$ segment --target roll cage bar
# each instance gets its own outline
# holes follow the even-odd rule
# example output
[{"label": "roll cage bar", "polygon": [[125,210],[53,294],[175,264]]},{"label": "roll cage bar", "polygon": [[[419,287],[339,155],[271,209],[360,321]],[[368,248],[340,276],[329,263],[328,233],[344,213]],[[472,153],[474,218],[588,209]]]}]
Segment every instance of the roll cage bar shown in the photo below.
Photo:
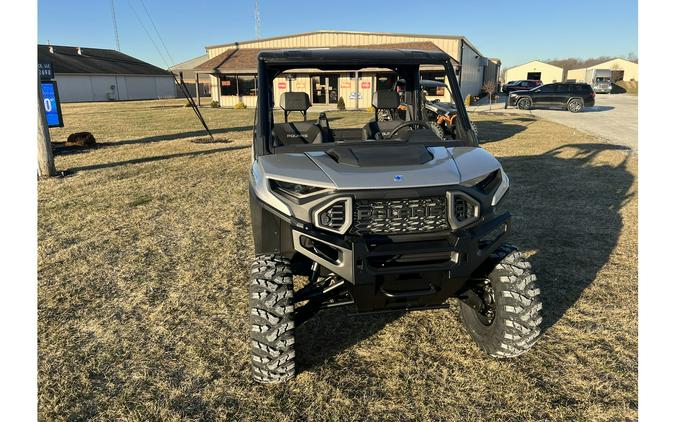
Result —
[{"label": "roll cage bar", "polygon": [[436,64],[444,67],[450,86],[457,112],[457,126],[458,138],[473,146],[478,146],[478,141],[470,127],[468,116],[463,102],[459,96],[460,90],[451,61],[451,57],[442,51],[429,51],[394,49],[318,48],[320,49],[302,49],[261,51],[258,55],[258,95],[255,119],[253,152],[255,157],[274,153],[271,140],[273,117],[273,82],[276,77],[284,72],[292,69],[309,68],[324,70],[357,70],[369,67],[388,68],[397,73],[399,78],[411,81],[405,85],[405,101],[410,107],[410,113],[413,120],[423,120],[422,112],[423,110],[419,70],[420,65]]}]

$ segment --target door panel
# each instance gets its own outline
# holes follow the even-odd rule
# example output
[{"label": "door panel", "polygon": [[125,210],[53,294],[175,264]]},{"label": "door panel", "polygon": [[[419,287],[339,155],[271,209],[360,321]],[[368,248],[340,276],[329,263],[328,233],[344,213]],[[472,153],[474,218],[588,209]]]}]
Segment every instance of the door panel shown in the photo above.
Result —
[{"label": "door panel", "polygon": [[312,76],[311,78],[312,100],[312,104],[325,104],[326,102],[325,77],[321,76]]},{"label": "door panel", "polygon": [[311,77],[312,91],[312,104],[335,104],[338,102],[339,94],[339,74],[328,74],[326,75],[315,75]]},{"label": "door panel", "polygon": [[328,100],[330,104],[337,104],[338,100],[338,88],[339,90],[338,81],[338,75],[330,75],[325,78],[326,80],[327,86],[326,88],[328,92]]},{"label": "door panel", "polygon": [[534,90],[533,97],[533,104],[543,106],[548,106],[556,102],[556,89],[555,85],[543,85]]}]

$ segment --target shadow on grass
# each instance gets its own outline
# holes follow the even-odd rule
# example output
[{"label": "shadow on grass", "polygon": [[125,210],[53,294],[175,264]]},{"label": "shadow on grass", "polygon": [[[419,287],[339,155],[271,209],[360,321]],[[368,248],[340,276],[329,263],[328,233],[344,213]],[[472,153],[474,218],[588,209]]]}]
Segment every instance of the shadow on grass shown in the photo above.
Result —
[{"label": "shadow on grass", "polygon": [[[197,130],[193,131],[189,131],[178,133],[153,136],[129,140],[115,141],[99,144],[102,146],[116,146],[140,144],[179,140],[189,138],[201,137],[205,138],[208,137],[208,133],[204,130]],[[214,135],[243,131],[249,131],[253,129],[253,125],[243,126],[224,128],[210,129],[211,133]]]},{"label": "shadow on grass", "polygon": [[631,151],[625,146],[592,143],[564,145],[540,155],[500,158],[502,163],[511,180],[511,192],[504,207],[513,213],[512,239],[522,250],[535,250],[534,255],[530,259],[539,280],[543,305],[543,330],[552,327],[578,299],[608,261],[617,244],[624,225],[619,211],[633,196],[630,190],[635,178],[626,167],[630,154],[626,154],[622,161],[615,165],[593,162],[594,158],[606,151]]},{"label": "shadow on grass", "polygon": [[[479,138],[481,144],[499,141],[509,138],[527,129],[528,124],[514,124],[506,123],[496,120],[484,120],[475,122],[478,130]],[[534,122],[536,119],[524,117],[511,119],[522,122]]]},{"label": "shadow on grass", "polygon": [[304,371],[323,364],[344,350],[374,335],[387,325],[403,315],[402,311],[395,311],[376,314],[357,315],[351,314],[356,308],[345,308],[341,309],[329,309],[322,311],[304,324],[297,328],[297,337],[296,348],[298,371]]},{"label": "shadow on grass", "polygon": [[74,172],[78,172],[103,169],[133,164],[141,164],[177,158],[192,157],[208,155],[216,153],[231,151],[242,149],[249,148],[249,145],[241,145],[237,146],[233,146],[220,148],[171,154],[147,157],[117,162],[106,163],[70,168],[69,171]]},{"label": "shadow on grass", "polygon": [[[632,197],[630,190],[635,177],[626,169],[629,153],[618,165],[598,164],[593,159],[607,151],[630,151],[628,147],[605,144],[569,144],[539,155],[500,158],[511,180],[512,190],[504,207],[513,214],[512,242],[524,250],[535,250],[530,259],[539,280],[543,305],[543,330],[550,328],[575,304],[585,290],[596,278],[598,273],[608,261],[618,242],[623,226],[620,210]],[[322,312],[298,328],[296,349],[300,371],[319,366],[344,350],[370,337],[401,316],[400,312],[364,315],[350,315],[346,309],[330,309]]]}]

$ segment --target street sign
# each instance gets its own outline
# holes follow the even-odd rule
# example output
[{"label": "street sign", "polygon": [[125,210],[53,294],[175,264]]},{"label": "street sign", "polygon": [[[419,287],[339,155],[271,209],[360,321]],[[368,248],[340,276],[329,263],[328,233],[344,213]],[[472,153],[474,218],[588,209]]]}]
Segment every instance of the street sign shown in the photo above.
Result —
[{"label": "street sign", "polygon": [[64,127],[62,116],[59,98],[57,85],[56,81],[41,81],[42,94],[47,122],[49,127]]},{"label": "street sign", "polygon": [[53,67],[51,62],[41,62],[43,63],[38,63],[38,73],[40,77],[40,79],[45,80],[49,80],[54,79]]}]

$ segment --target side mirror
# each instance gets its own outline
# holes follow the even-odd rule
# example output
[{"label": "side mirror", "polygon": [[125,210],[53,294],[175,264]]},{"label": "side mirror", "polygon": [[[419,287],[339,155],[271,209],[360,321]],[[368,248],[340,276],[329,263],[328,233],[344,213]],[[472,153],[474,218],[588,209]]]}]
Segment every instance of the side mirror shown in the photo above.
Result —
[{"label": "side mirror", "polygon": [[541,91],[541,89],[536,89],[535,91],[536,93],[540,93]]}]

